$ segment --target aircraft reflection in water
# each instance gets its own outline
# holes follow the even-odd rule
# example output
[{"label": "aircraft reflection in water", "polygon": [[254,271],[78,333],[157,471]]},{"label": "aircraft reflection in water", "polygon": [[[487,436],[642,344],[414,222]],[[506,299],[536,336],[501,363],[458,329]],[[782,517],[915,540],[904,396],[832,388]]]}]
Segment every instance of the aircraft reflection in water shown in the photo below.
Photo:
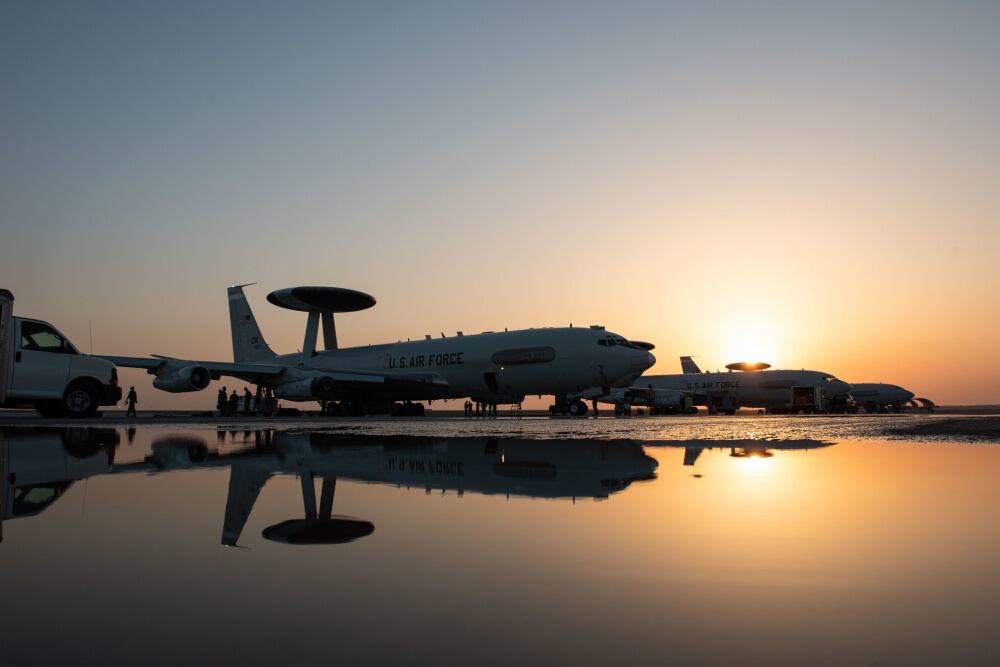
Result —
[{"label": "aircraft reflection in water", "polygon": [[[634,441],[586,440],[536,440],[484,437],[457,438],[345,436],[321,432],[258,431],[246,448],[224,453],[209,448],[204,439],[186,435],[170,436],[154,440],[150,454],[140,463],[114,464],[114,443],[93,435],[90,450],[72,450],[56,428],[29,438],[22,437],[31,431],[0,431],[0,467],[3,473],[4,499],[0,514],[5,519],[37,514],[59,497],[73,481],[100,474],[153,473],[210,468],[230,468],[229,488],[221,543],[235,546],[262,488],[273,475],[294,475],[300,478],[305,518],[287,520],[263,530],[265,539],[295,544],[323,544],[347,542],[372,533],[375,527],[368,521],[332,514],[337,478],[423,489],[544,498],[606,498],[636,481],[655,478],[656,462]],[[315,491],[316,477],[322,481],[318,503]],[[82,429],[96,433],[105,429]]]},{"label": "aircraft reflection in water", "polygon": [[773,456],[773,451],[790,451],[815,449],[832,446],[833,442],[810,439],[785,440],[773,439],[730,439],[722,440],[700,439],[669,441],[663,440],[644,442],[643,445],[649,447],[681,447],[685,449],[683,466],[693,466],[701,454],[706,449],[730,449],[729,456],[736,458],[746,458],[753,457],[768,458]]},{"label": "aircraft reflection in water", "polygon": [[[222,543],[235,546],[263,486],[273,475],[290,474],[300,478],[305,518],[286,521],[264,530],[264,538],[294,544],[346,542],[372,533],[375,527],[367,521],[331,515],[337,478],[435,490],[548,498],[606,497],[627,487],[633,481],[653,478],[657,462],[645,454],[641,446],[631,441],[568,440],[533,440],[485,437],[435,438],[402,436],[390,437],[348,437],[322,432],[263,432],[260,446],[226,455],[216,455],[192,445],[190,438],[165,438],[153,443],[153,451],[145,463],[115,466],[114,472],[144,471],[157,472],[184,467],[186,459],[191,467],[230,467],[230,477]],[[322,480],[318,507],[315,492],[315,478]]]},{"label": "aircraft reflection in water", "polygon": [[[208,468],[231,468],[221,543],[235,547],[262,488],[273,475],[296,475],[301,481],[304,517],[275,524],[262,531],[265,539],[292,544],[331,544],[348,542],[373,533],[374,525],[370,521],[332,514],[337,478],[422,489],[558,499],[592,498],[603,499],[628,487],[632,482],[654,478],[657,464],[635,440],[533,440],[513,438],[477,437],[344,436],[328,432],[257,431],[244,433],[245,447],[223,453],[198,436],[174,435],[154,440],[150,453],[142,462],[115,464],[114,457],[120,434],[112,428],[54,429],[0,429],[0,520],[37,515],[61,496],[75,481],[102,474],[157,473]],[[730,456],[770,456],[773,450],[805,450],[834,444],[817,440],[680,440],[645,442],[644,446],[685,448],[684,465],[693,465],[704,449],[730,449]],[[318,500],[315,479],[322,481]]]}]

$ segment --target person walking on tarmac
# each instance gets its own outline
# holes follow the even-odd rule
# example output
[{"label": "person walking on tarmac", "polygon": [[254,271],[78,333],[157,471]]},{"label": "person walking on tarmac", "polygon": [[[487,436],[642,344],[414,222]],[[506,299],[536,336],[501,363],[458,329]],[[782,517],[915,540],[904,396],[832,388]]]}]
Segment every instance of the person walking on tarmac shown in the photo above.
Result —
[{"label": "person walking on tarmac", "polygon": [[246,386],[244,389],[243,402],[244,400],[243,409],[243,416],[250,416],[253,414],[252,407],[253,396]]},{"label": "person walking on tarmac", "polygon": [[227,391],[225,385],[219,389],[217,397],[217,408],[220,417],[225,416],[226,412],[227,402]]},{"label": "person walking on tarmac", "polygon": [[134,386],[131,386],[128,393],[125,401],[127,408],[126,416],[135,417],[137,416],[135,407],[137,403],[137,393]]},{"label": "person walking on tarmac", "polygon": [[231,393],[228,400],[228,414],[234,417],[237,413],[238,401],[239,400],[235,388]]}]

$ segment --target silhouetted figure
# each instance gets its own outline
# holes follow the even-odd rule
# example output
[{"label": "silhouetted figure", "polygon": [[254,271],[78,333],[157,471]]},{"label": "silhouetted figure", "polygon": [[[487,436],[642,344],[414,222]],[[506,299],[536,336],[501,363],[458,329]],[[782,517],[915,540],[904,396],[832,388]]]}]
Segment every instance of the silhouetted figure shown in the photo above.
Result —
[{"label": "silhouetted figure", "polygon": [[137,394],[133,385],[131,386],[126,398],[127,413],[126,416],[137,417],[135,407],[137,403]]},{"label": "silhouetted figure", "polygon": [[243,411],[243,416],[250,416],[253,414],[252,407],[253,396],[249,390],[245,386],[243,400],[244,400]]},{"label": "silhouetted figure", "polygon": [[237,393],[234,388],[229,397],[228,404],[228,415],[237,415],[238,401],[239,401]]},{"label": "silhouetted figure", "polygon": [[227,406],[227,391],[225,385],[219,389],[217,397],[217,408],[220,417],[225,415]]}]

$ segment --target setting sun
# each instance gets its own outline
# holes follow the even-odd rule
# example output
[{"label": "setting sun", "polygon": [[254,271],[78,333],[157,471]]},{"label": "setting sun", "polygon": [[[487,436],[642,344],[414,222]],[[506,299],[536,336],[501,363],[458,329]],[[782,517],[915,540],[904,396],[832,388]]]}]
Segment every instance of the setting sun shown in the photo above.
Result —
[{"label": "setting sun", "polygon": [[751,313],[743,313],[730,318],[727,325],[721,328],[718,333],[717,348],[724,364],[739,362],[764,362],[777,365],[780,346],[779,333],[774,325],[774,321]]}]

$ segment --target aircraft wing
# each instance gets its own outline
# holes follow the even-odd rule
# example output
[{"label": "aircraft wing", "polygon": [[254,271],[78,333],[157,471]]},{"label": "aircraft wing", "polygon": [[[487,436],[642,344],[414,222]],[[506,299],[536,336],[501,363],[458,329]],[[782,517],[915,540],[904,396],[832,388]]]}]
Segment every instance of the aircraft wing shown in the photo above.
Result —
[{"label": "aircraft wing", "polygon": [[98,355],[118,366],[144,369],[154,375],[171,367],[176,368],[191,366],[203,367],[216,378],[223,375],[237,377],[248,381],[261,380],[274,377],[291,370],[325,375],[340,383],[383,384],[388,383],[398,385],[418,384],[422,385],[429,384],[444,388],[448,386],[447,381],[438,374],[430,373],[381,372],[364,370],[329,368],[317,366],[295,365],[294,366],[262,363],[243,363],[190,360],[155,355],[150,358]]},{"label": "aircraft wing", "polygon": [[213,376],[228,375],[243,377],[272,377],[280,374],[286,370],[285,366],[254,363],[241,363],[189,360],[158,356],[150,358],[97,355],[102,358],[122,367],[145,369],[154,373],[169,366],[179,367],[188,366],[198,366],[207,369]]}]

